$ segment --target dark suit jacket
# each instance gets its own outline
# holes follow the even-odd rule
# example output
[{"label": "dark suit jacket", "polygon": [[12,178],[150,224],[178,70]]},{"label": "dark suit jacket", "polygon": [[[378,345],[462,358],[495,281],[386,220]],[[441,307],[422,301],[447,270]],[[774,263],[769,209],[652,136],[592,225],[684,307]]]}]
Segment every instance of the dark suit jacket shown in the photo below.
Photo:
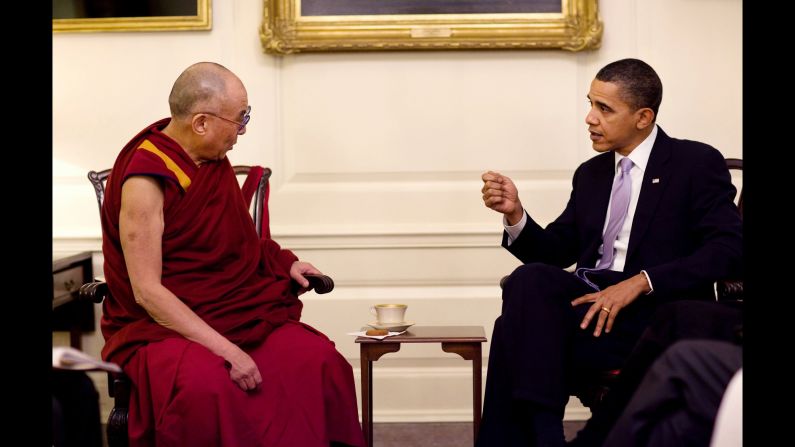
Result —
[{"label": "dark suit jacket", "polygon": [[[633,275],[645,269],[652,282],[655,296],[675,298],[714,299],[713,284],[717,279],[740,276],[742,267],[742,220],[733,200],[736,193],[722,154],[711,146],[698,142],[671,138],[659,128],[644,176],[631,230],[624,272]],[[611,151],[596,156],[580,165],[574,175],[571,195],[564,212],[544,229],[530,218],[519,237],[508,247],[506,232],[503,238],[503,246],[525,263],[542,262],[566,268],[576,262],[578,267],[593,268],[597,261],[615,170],[614,155]]]}]

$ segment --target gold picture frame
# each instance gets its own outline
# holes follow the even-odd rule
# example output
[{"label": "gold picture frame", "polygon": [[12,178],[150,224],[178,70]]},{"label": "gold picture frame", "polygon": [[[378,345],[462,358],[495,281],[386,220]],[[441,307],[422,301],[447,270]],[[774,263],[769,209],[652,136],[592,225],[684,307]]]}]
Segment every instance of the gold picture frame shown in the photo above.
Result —
[{"label": "gold picture frame", "polygon": [[[597,0],[562,0],[558,2],[547,0],[504,1],[498,0],[467,0],[458,2],[439,0],[312,0],[263,0],[263,19],[259,34],[265,53],[282,54],[316,51],[403,50],[495,49],[560,49],[572,51],[596,49],[600,47],[603,27],[598,14]],[[525,12],[532,9],[534,3],[541,4],[559,3],[558,12]],[[457,5],[469,5],[475,13],[444,13],[445,9],[462,7]],[[394,14],[396,5],[403,5],[404,13]],[[301,14],[303,1],[304,7],[313,8],[308,14]],[[387,9],[374,14],[368,8]],[[520,9],[516,4],[525,4]]]},{"label": "gold picture frame", "polygon": [[[211,0],[196,0],[196,15],[160,15],[132,17],[111,17],[91,18],[87,17],[69,18],[53,18],[52,23],[54,33],[71,32],[88,32],[107,31],[111,32],[132,31],[169,31],[192,30],[210,30],[212,26],[212,9]],[[161,0],[165,5],[171,0]]]}]

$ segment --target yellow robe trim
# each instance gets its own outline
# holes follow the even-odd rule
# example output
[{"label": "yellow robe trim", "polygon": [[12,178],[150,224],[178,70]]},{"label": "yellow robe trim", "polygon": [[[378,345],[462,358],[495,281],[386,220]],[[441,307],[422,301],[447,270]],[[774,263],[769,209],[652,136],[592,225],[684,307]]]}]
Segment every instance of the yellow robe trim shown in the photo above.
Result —
[{"label": "yellow robe trim", "polygon": [[186,191],[191,184],[191,180],[177,164],[173,160],[160,150],[146,138],[141,144],[138,149],[146,150],[160,157],[164,162],[167,168],[175,174],[182,188]]}]

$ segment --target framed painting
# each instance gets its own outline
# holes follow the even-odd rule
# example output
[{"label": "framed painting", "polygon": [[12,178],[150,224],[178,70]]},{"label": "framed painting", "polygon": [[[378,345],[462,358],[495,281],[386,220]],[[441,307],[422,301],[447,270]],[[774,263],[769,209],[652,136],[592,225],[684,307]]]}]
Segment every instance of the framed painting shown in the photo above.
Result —
[{"label": "framed painting", "polygon": [[211,0],[163,0],[141,1],[89,0],[53,0],[53,32],[135,31],[210,30],[212,25],[212,17]]},{"label": "framed painting", "polygon": [[594,49],[600,46],[603,26],[598,14],[597,0],[313,0],[263,0],[263,17],[260,35],[265,52],[273,54],[284,54],[312,51],[485,49],[561,49],[575,51]]}]

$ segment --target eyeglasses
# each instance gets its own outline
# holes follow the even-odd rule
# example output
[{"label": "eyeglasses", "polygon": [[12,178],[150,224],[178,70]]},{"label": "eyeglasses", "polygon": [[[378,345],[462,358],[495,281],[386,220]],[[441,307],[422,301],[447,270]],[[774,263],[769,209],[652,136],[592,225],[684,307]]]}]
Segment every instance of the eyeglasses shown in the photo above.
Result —
[{"label": "eyeglasses", "polygon": [[228,119],[210,112],[195,112],[198,113],[210,115],[223,120],[237,125],[238,127],[237,131],[238,135],[242,134],[243,130],[246,126],[250,120],[251,106],[249,105],[244,116],[242,121],[240,122]]}]

